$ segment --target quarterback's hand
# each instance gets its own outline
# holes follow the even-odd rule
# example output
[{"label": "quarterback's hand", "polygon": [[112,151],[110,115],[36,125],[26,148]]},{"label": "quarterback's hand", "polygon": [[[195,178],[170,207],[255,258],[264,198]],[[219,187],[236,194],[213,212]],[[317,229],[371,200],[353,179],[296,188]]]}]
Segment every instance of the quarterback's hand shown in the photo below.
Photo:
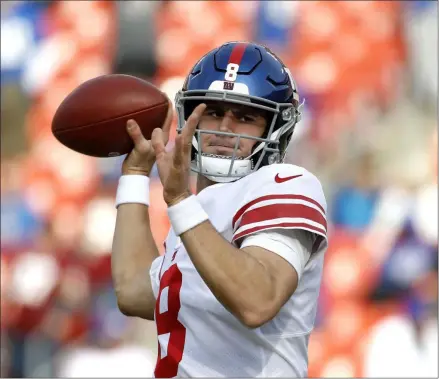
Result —
[{"label": "quarterback's hand", "polygon": [[[127,175],[132,174],[149,176],[150,173],[155,162],[155,153],[150,140],[148,140],[144,137],[140,128],[136,121],[131,119],[127,123],[127,131],[134,144],[133,150],[128,154],[123,163],[122,168],[122,175]],[[163,141],[165,145],[168,142],[170,130],[173,118],[173,107],[171,101],[169,101],[168,113],[161,129],[162,131]]]},{"label": "quarterback's hand", "polygon": [[189,187],[190,164],[192,143],[192,139],[201,117],[206,107],[206,104],[200,104],[194,110],[187,120],[185,126],[175,139],[175,147],[170,151],[165,151],[165,142],[166,138],[163,130],[156,128],[153,132],[151,140],[156,157],[158,171],[163,188],[163,194],[165,202],[170,206],[191,195]]}]

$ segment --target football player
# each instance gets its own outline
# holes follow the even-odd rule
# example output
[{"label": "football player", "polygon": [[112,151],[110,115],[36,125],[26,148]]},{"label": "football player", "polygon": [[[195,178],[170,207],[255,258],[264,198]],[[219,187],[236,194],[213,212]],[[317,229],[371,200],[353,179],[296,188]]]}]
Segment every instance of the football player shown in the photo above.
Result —
[{"label": "football player", "polygon": [[[254,43],[230,42],[204,55],[194,66],[176,97],[178,132],[173,149],[166,150],[172,116],[170,111],[162,129],[155,129],[149,142],[142,136],[139,126],[133,121],[128,122],[127,129],[135,146],[124,162],[116,196],[117,217],[112,256],[113,280],[120,310],[126,315],[155,320],[158,334],[158,356],[154,377],[240,377],[307,376],[307,345],[315,320],[324,256],[327,245],[326,200],[319,180],[304,168],[282,162],[295,126],[301,117],[299,94],[291,74],[278,57],[265,47]],[[165,244],[165,254],[160,257],[151,233],[148,211],[148,177],[156,161],[171,226]],[[192,194],[189,188],[190,170],[197,172],[197,194]]]}]

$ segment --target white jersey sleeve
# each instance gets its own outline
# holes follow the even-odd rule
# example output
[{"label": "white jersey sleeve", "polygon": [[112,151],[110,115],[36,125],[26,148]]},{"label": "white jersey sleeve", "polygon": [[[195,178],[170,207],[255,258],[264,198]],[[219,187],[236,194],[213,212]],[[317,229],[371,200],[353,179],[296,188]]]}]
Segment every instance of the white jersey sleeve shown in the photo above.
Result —
[{"label": "white jersey sleeve", "polygon": [[277,164],[264,167],[259,170],[248,185],[250,189],[240,207],[234,215],[232,223],[233,231],[232,241],[239,247],[244,238],[259,232],[278,229],[298,229],[308,231],[321,238],[316,238],[311,253],[318,250],[321,243],[327,239],[326,201],[320,181],[312,174],[304,168],[288,164]]},{"label": "white jersey sleeve", "polygon": [[240,248],[243,248],[249,246],[257,246],[275,253],[283,258],[293,266],[297,273],[299,279],[301,278],[304,268],[310,257],[313,244],[315,240],[315,235],[303,230],[287,230],[280,229],[274,230],[262,231],[248,236],[244,238]]}]

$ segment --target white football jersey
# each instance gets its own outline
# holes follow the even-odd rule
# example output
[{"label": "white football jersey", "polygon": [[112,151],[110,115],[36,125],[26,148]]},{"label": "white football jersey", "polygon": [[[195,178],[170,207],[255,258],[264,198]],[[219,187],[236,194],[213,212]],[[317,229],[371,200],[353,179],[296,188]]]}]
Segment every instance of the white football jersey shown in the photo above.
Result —
[{"label": "white football jersey", "polygon": [[198,199],[216,230],[226,239],[238,247],[247,236],[267,231],[300,229],[314,233],[315,239],[310,258],[305,265],[295,292],[274,318],[260,327],[252,329],[245,326],[218,301],[199,275],[181,241],[171,229],[165,243],[166,250],[164,255],[154,260],[150,272],[153,290],[157,300],[156,319],[159,349],[155,377],[283,377],[288,376],[307,377],[307,360],[308,340],[314,324],[323,266],[323,259],[327,244],[326,203],[320,181],[304,168],[288,164],[276,164],[263,167],[257,171],[235,182],[215,184],[206,188],[197,195]]}]

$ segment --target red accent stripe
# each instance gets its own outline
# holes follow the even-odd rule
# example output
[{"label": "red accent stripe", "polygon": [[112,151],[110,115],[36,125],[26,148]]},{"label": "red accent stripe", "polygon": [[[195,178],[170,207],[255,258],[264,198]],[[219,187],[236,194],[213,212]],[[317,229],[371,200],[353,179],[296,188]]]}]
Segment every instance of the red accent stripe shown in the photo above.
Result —
[{"label": "red accent stripe", "polygon": [[241,61],[245,51],[247,44],[245,43],[238,43],[233,47],[229,60],[228,64],[233,63],[239,65],[240,65]]},{"label": "red accent stripe", "polygon": [[234,242],[241,238],[253,233],[263,230],[266,230],[278,228],[287,228],[308,229],[312,230],[315,232],[321,235],[325,233],[320,229],[311,225],[303,223],[279,223],[277,224],[267,225],[263,225],[252,228],[249,229],[238,234],[234,236],[233,237],[232,242]]},{"label": "red accent stripe", "polygon": [[273,204],[254,209],[245,213],[239,225],[240,228],[244,226],[259,222],[267,221],[282,218],[303,218],[322,225],[326,231],[327,227],[327,223],[325,217],[317,210],[306,205],[300,204]]},{"label": "red accent stripe", "polygon": [[242,207],[238,210],[233,218],[232,227],[234,228],[237,221],[245,212],[249,208],[254,205],[258,203],[266,200],[281,199],[291,199],[304,200],[309,202],[315,205],[325,214],[324,208],[315,200],[306,196],[300,195],[280,194],[278,195],[268,195],[257,198],[248,203]]}]

